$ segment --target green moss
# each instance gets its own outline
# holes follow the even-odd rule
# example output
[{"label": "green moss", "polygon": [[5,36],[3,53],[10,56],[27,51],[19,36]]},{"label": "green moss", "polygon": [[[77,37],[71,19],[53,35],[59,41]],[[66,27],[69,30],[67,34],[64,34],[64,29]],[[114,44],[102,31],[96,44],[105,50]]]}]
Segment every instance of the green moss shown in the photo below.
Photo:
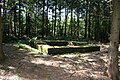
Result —
[{"label": "green moss", "polygon": [[75,41],[71,41],[68,43],[75,46],[79,46],[86,45],[89,43],[85,42],[81,42]]},{"label": "green moss", "polygon": [[37,49],[44,53],[48,54],[49,52],[48,53],[49,50],[47,49],[52,48],[51,46],[47,45],[37,45]]},{"label": "green moss", "polygon": [[38,45],[38,49],[42,52],[46,53],[47,54],[55,54],[53,55],[58,54],[71,53],[78,52],[82,52],[82,53],[86,52],[99,51],[100,50],[100,46],[76,46],[78,47],[72,46],[74,47],[70,46],[61,46],[63,47],[59,46],[55,46],[43,45]]},{"label": "green moss", "polygon": [[25,44],[19,43],[17,44],[15,44],[15,46],[25,49],[27,49],[29,51],[35,52],[36,54],[40,54],[41,52],[40,51],[36,49],[31,47],[31,46]]}]

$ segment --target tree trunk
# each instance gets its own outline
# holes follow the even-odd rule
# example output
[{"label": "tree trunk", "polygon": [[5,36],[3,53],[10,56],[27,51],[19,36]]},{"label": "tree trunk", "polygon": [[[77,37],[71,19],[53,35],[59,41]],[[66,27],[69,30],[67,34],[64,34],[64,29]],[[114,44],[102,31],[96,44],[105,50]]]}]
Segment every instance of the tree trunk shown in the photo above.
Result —
[{"label": "tree trunk", "polygon": [[108,76],[111,77],[112,80],[120,80],[119,70],[118,63],[119,57],[118,59],[118,55],[119,51],[118,53],[119,43],[119,37],[120,23],[120,0],[113,0],[113,18],[111,31],[110,40],[109,54],[108,69]]},{"label": "tree trunk", "polygon": [[16,3],[14,6],[14,34],[16,37],[16,16],[17,18],[16,11]]},{"label": "tree trunk", "polygon": [[6,0],[3,0],[3,8],[4,6],[3,11],[3,22],[2,20],[3,24],[3,35],[6,36],[7,34],[8,33],[4,30],[6,30],[5,25],[6,27],[5,21],[6,23],[6,8],[5,10],[6,4]]},{"label": "tree trunk", "polygon": [[[1,10],[1,4],[0,6],[0,60],[4,59],[4,55],[2,45],[2,23]],[[0,4],[1,2],[1,0],[0,0]]]},{"label": "tree trunk", "polygon": [[31,23],[30,10],[30,6],[29,2],[28,4],[29,0],[27,0],[26,11],[26,24],[25,33],[27,37],[31,37],[31,31],[30,33],[31,29]]},{"label": "tree trunk", "polygon": [[18,35],[20,38],[21,34],[21,0],[19,0],[19,31]]},{"label": "tree trunk", "polygon": [[73,27],[73,29],[74,35],[72,36],[76,37],[76,26],[75,23],[76,25],[75,21],[76,23],[75,14],[74,16]]},{"label": "tree trunk", "polygon": [[59,35],[62,36],[63,34],[63,29],[61,25],[61,4],[59,7],[59,23],[58,21],[59,26],[59,30],[57,31],[59,31]]},{"label": "tree trunk", "polygon": [[91,27],[90,29],[91,25],[91,13],[90,8],[91,10],[90,6],[91,8],[90,3],[89,1],[89,18],[88,23],[89,21],[88,28],[88,37],[90,40],[91,33],[90,35]]},{"label": "tree trunk", "polygon": [[77,9],[77,34],[78,38],[79,36],[80,24],[79,15],[80,17],[79,9]]},{"label": "tree trunk", "polygon": [[54,15],[54,9],[52,9],[52,37],[54,33],[54,20],[53,15],[54,17],[53,13]]},{"label": "tree trunk", "polygon": [[56,20],[57,16],[57,0],[55,0],[55,15],[54,26],[54,37],[56,33],[56,22],[57,18]]},{"label": "tree trunk", "polygon": [[47,10],[46,15],[46,36],[50,35],[49,34],[49,30],[48,26],[49,20],[48,19],[48,15],[49,3],[48,5],[49,0],[47,0],[47,7],[46,12]]},{"label": "tree trunk", "polygon": [[45,10],[44,12],[45,8],[45,0],[43,0],[43,7],[42,20],[42,38],[44,38],[44,32],[45,34],[44,30],[44,26],[45,22],[44,20]]},{"label": "tree trunk", "polygon": [[64,35],[66,38],[67,28],[67,14],[68,16],[66,5],[65,7],[65,31]]},{"label": "tree trunk", "polygon": [[10,16],[9,23],[9,28],[10,34],[12,37],[13,33],[12,35],[13,32],[13,28],[12,19],[13,18],[12,13],[12,8],[10,11],[10,15],[9,18]]},{"label": "tree trunk", "polygon": [[96,8],[97,8],[96,15],[97,13],[96,18],[96,25],[95,23],[96,29],[96,34],[95,32],[96,37],[95,35],[96,41],[100,41],[100,15],[99,17],[100,13],[100,2],[98,0],[97,4],[98,4]]},{"label": "tree trunk", "polygon": [[71,33],[71,36],[73,36],[72,32],[74,31],[72,30],[73,24],[73,9],[71,7],[71,18],[70,25],[71,31],[70,29]]},{"label": "tree trunk", "polygon": [[88,16],[88,0],[86,0],[87,2],[86,14],[85,21],[85,31],[84,38],[87,38],[87,33],[88,21],[87,14]]}]

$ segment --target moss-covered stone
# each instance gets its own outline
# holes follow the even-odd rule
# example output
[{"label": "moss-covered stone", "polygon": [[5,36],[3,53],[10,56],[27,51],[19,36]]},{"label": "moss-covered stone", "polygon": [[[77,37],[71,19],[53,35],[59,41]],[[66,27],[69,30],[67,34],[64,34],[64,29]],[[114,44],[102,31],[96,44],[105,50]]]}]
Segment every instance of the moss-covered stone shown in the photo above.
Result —
[{"label": "moss-covered stone", "polygon": [[75,46],[87,45],[89,43],[85,42],[83,42],[73,41],[68,42]]},{"label": "moss-covered stone", "polygon": [[68,41],[62,40],[47,40],[45,41],[48,45],[53,46],[67,46],[68,45]]},{"label": "moss-covered stone", "polygon": [[86,52],[99,51],[100,50],[100,46],[91,45],[86,42],[71,41],[59,40],[41,40],[43,41],[39,40],[37,40],[34,42],[34,46],[42,52],[48,54],[62,54],[66,53],[81,52]]},{"label": "moss-covered stone", "polygon": [[86,52],[99,51],[100,50],[100,46],[56,46],[42,45],[38,45],[38,49],[43,52],[47,54],[62,54],[67,53],[80,52]]},{"label": "moss-covered stone", "polygon": [[48,51],[50,50],[47,50],[54,47],[47,45],[37,45],[37,49],[41,51],[42,52],[46,53],[46,54],[50,53]]}]

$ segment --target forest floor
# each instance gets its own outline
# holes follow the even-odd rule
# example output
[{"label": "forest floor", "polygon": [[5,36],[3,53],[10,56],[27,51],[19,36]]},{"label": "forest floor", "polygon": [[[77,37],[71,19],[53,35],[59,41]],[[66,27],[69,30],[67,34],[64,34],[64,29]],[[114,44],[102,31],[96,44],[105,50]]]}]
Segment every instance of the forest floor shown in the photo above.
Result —
[{"label": "forest floor", "polygon": [[11,44],[4,44],[4,53],[6,54],[7,58],[1,63],[0,64],[0,80],[110,80],[104,73],[106,69],[107,59],[108,61],[107,57],[108,51],[107,52],[108,45],[102,44],[101,47],[101,51],[92,52],[88,53],[77,53],[77,55],[72,54],[66,55],[61,56],[61,55],[52,56],[50,55],[35,55],[34,52],[31,52],[25,49],[20,48],[15,46]]}]

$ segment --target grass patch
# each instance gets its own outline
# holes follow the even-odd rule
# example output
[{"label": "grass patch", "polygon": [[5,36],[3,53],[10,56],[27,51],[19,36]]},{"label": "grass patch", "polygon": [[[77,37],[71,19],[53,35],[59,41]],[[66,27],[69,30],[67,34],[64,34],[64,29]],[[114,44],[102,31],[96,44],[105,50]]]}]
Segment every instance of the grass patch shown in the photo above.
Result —
[{"label": "grass patch", "polygon": [[14,45],[20,48],[25,49],[31,52],[35,52],[35,54],[40,54],[42,53],[38,50],[34,48],[33,48],[29,45],[21,43],[18,43]]}]

